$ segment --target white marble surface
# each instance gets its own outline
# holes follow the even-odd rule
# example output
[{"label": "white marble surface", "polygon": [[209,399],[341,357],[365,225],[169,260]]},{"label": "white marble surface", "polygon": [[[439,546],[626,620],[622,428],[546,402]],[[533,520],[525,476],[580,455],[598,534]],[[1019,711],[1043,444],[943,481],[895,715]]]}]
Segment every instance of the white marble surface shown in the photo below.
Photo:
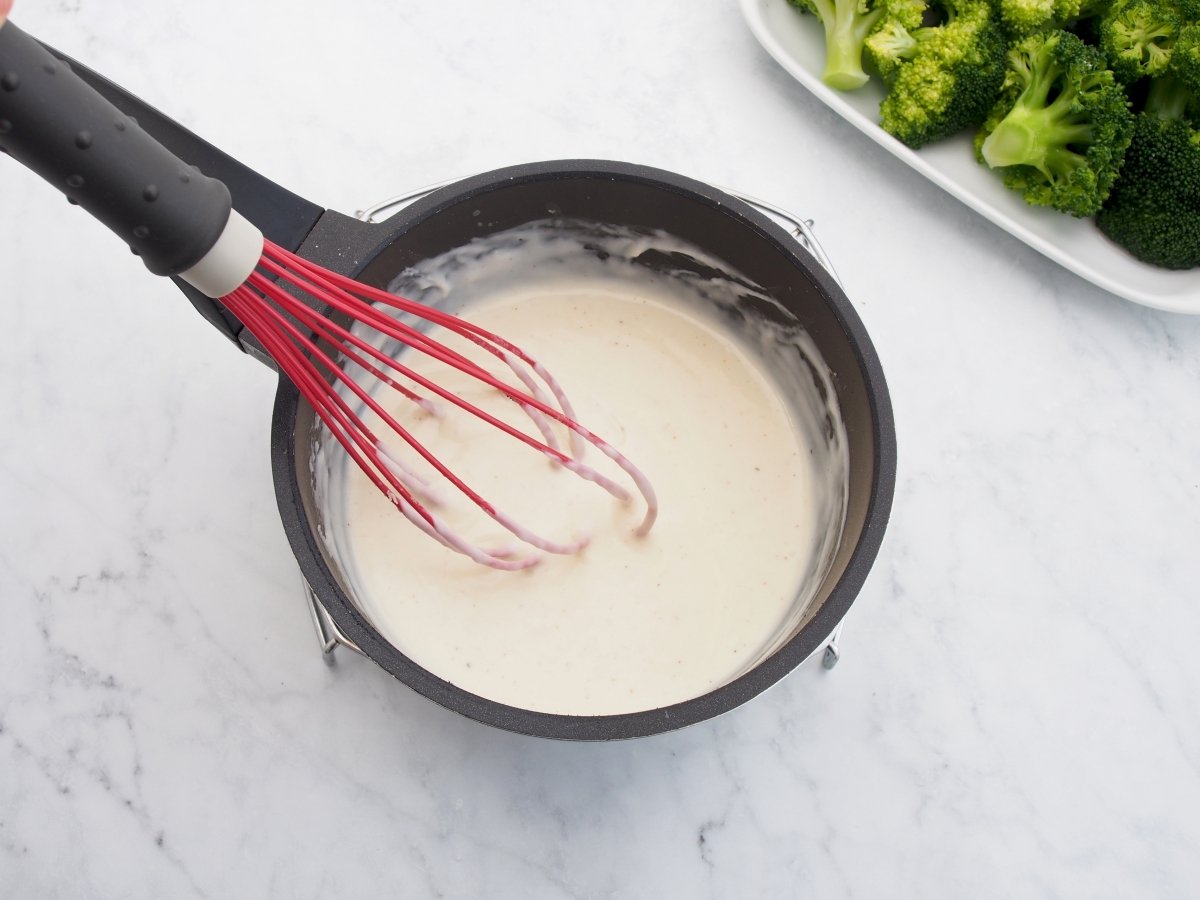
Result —
[{"label": "white marble surface", "polygon": [[280,182],[346,212],[409,187],[520,161],[581,155],[639,161],[744,190],[812,217],[878,347],[894,393],[901,459],[894,517],[879,561],[850,617],[841,665],[831,674],[811,665],[736,713],[673,735],[611,745],[561,745],[491,731],[436,708],[357,657],[322,665],[273,503],[267,448],[272,377],[212,333],[170,286],[153,280],[111,236],[11,162],[0,161],[0,282],[8,339],[0,360],[0,638],[0,896],[23,897],[1187,897],[1200,878],[1200,321],[1141,309],[1086,284],[987,224],[829,114],[764,55],[744,28],[733,0],[463,3],[293,3],[19,0],[14,21],[124,83]]}]

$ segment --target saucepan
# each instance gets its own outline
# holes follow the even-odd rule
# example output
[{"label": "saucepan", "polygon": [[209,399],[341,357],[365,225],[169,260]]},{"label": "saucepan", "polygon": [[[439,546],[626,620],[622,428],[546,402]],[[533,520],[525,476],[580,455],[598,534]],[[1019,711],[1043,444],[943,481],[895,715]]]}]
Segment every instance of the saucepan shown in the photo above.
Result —
[{"label": "saucepan", "polygon": [[[771,210],[694,179],[643,166],[612,161],[572,160],[523,164],[465,178],[427,192],[382,221],[364,220],[323,208],[271,182],[89,69],[56,53],[93,87],[177,156],[228,185],[236,208],[273,242],[342,274],[384,289],[404,270],[485,236],[554,217],[672,235],[704,251],[774,300],[777,313],[808,334],[830,371],[820,390],[834,393],[848,462],[839,534],[833,535],[829,563],[803,615],[750,670],[706,694],[660,708],[602,715],[567,715],[514,707],[474,694],[423,668],[385,639],[363,611],[322,530],[322,486],[314,471],[314,443],[320,440],[313,412],[286,379],[280,379],[275,401],[271,437],[272,468],[281,519],[304,580],[327,650],[339,643],[349,646],[431,701],[477,721],[517,733],[558,739],[605,740],[646,736],[687,726],[728,712],[776,683],[829,641],[853,603],[878,552],[890,512],[895,478],[895,435],[889,396],[879,361],[861,321],[813,242],[786,230]],[[203,316],[241,350],[265,358],[241,324],[219,304],[176,281]],[[688,265],[675,258],[663,266]]]}]

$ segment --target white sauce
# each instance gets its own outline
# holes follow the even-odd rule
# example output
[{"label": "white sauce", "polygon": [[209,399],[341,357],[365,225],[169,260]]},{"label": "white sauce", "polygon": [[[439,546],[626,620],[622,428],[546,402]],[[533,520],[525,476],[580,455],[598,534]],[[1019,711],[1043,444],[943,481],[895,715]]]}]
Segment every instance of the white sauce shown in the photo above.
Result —
[{"label": "white sauce", "polygon": [[[554,373],[569,395],[583,424],[627,454],[651,478],[662,510],[649,537],[633,536],[645,508],[623,504],[474,417],[454,412],[434,419],[386,391],[378,395],[440,459],[501,510],[551,539],[592,538],[585,550],[573,556],[546,555],[538,566],[516,574],[489,570],[437,545],[410,525],[357,469],[340,465],[328,480],[325,530],[353,597],[381,634],[417,663],[470,692],[514,706],[562,714],[610,714],[650,709],[700,696],[738,676],[782,643],[798,627],[835,548],[844,506],[845,454],[837,413],[820,400],[821,388],[831,398],[827,372],[803,333],[750,316],[735,335],[721,307],[747,309],[746,285],[710,277],[673,278],[629,263],[648,247],[682,249],[667,236],[593,235],[589,252],[578,238],[529,226],[467,247],[405,274],[392,289],[450,309],[521,346]],[[439,486],[447,502],[437,513],[484,547],[530,552],[442,481]],[[528,431],[528,420],[494,391],[428,358],[409,353],[407,364]],[[584,459],[624,485],[629,481],[593,448]],[[404,462],[424,474],[429,467],[406,451]]]}]

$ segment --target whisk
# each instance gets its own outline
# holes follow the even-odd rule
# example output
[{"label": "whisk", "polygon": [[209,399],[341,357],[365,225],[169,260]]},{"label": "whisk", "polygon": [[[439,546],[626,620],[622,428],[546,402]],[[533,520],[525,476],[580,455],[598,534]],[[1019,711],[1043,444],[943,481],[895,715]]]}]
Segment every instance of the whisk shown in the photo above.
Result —
[{"label": "whisk", "polygon": [[[651,482],[626,456],[580,423],[563,388],[536,359],[512,343],[461,318],[356,281],[315,264],[269,241],[233,207],[228,186],[186,165],[77,76],[66,65],[10,21],[0,25],[0,148],[66,193],[69,202],[81,206],[125,240],[153,274],[178,277],[221,304],[249,330],[285,377],[289,378],[352,461],[413,525],[447,548],[494,569],[519,570],[538,563],[541,554],[478,546],[433,514],[440,492],[401,458],[396,445],[403,444],[484,513],[519,540],[543,553],[572,554],[586,546],[587,537],[558,541],[538,535],[489,503],[417,440],[381,399],[391,390],[426,412],[437,412],[440,401],[469,413],[622,501],[631,500],[631,491],[582,461],[589,444],[621,468],[647,506],[636,534],[647,535],[656,518],[657,503]],[[407,353],[386,354],[370,336],[383,336],[473,377],[519,407],[534,426],[536,436],[516,427],[415,371],[404,362]],[[509,372],[504,379],[429,334],[435,325],[483,349]],[[387,431],[380,436],[363,419],[369,410]],[[552,422],[566,429],[568,446],[560,447]]]}]

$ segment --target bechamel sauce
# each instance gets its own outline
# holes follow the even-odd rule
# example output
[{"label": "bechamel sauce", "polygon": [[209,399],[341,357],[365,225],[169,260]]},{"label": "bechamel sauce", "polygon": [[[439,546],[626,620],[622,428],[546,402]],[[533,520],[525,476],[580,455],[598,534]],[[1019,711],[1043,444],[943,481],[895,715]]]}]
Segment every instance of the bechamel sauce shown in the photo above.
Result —
[{"label": "bechamel sauce", "polygon": [[[456,413],[431,418],[398,397],[387,404],[421,441],[493,504],[549,538],[592,537],[588,548],[572,557],[546,555],[538,566],[516,574],[489,570],[438,546],[411,526],[356,468],[343,466],[325,527],[359,607],[389,641],[427,670],[475,694],[514,706],[554,713],[593,715],[644,710],[694,698],[738,676],[785,640],[798,624],[834,550],[844,502],[845,452],[830,408],[819,400],[821,372],[796,347],[797,335],[763,322],[737,337],[718,307],[745,301],[745,284],[713,289],[717,279],[671,277],[632,264],[643,236],[608,235],[610,250],[598,255],[527,226],[517,241],[455,253],[407,273],[393,289],[446,306],[523,347],[555,374],[575,405],[580,421],[624,452],[650,477],[660,500],[661,516],[648,538],[632,535],[644,509],[636,502],[625,505],[473,417]],[[491,390],[418,354],[407,354],[406,363],[528,431],[528,420]],[[436,512],[484,546],[529,551],[445,484],[446,505]],[[786,368],[810,396],[786,402],[779,381]],[[592,448],[585,459],[623,484],[627,480]],[[769,373],[766,360],[786,357],[792,362]],[[409,453],[404,461],[425,472]]]}]

